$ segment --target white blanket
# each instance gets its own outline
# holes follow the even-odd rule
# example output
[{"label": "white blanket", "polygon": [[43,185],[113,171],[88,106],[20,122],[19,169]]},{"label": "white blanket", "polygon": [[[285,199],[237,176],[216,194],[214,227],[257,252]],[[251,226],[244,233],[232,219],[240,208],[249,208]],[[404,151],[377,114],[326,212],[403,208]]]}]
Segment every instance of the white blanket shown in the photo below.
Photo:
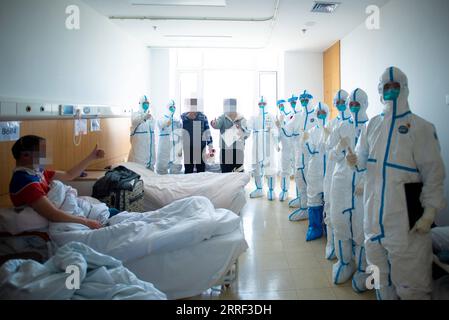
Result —
[{"label": "white blanket", "polygon": [[[151,254],[177,250],[188,246],[197,244],[214,236],[222,235],[232,232],[240,226],[240,218],[230,211],[225,209],[216,209],[208,199],[203,197],[192,197],[179,200],[154,212],[140,213],[133,213],[123,212],[106,221],[108,226],[97,230],[92,230],[83,225],[71,223],[50,223],[49,232],[51,238],[59,247],[71,241],[82,242],[97,251],[114,257],[124,262]],[[62,184],[57,183],[52,185],[49,198],[63,210],[67,209],[66,204],[74,213],[100,221],[104,220],[108,212],[95,205],[87,204],[79,198],[74,197],[77,201],[73,201],[73,189]]]},{"label": "white blanket", "polygon": [[176,175],[158,175],[144,166],[133,162],[127,162],[119,164],[139,174],[144,182],[145,195],[144,196],[144,205],[146,210],[156,210],[176,200],[192,196],[203,196],[208,198],[216,208],[234,209],[232,206],[234,200],[244,189],[250,180],[250,175],[246,173],[234,173],[220,174],[207,172],[187,175],[182,174]]},{"label": "white blanket", "polygon": [[[0,269],[0,299],[15,299],[19,300],[40,299],[44,300],[51,299],[65,300],[70,299],[128,299],[163,300],[167,297],[150,283],[139,280],[136,276],[123,266],[121,262],[111,257],[100,254],[80,243],[72,242],[58,249],[55,255],[44,264],[31,260],[11,260],[5,263]],[[79,290],[75,285],[79,278]],[[70,266],[74,265],[75,269],[66,269]],[[74,270],[78,270],[66,273],[66,270]]]}]

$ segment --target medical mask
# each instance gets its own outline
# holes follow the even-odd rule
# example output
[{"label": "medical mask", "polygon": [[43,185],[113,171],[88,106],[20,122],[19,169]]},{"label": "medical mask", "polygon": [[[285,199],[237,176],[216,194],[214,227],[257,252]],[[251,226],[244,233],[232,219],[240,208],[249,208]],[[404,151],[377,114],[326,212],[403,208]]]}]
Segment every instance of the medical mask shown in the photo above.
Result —
[{"label": "medical mask", "polygon": [[336,106],[338,110],[338,111],[342,112],[346,110],[346,106],[345,104],[341,104]]},{"label": "medical mask", "polygon": [[291,105],[292,108],[295,109],[297,104],[296,102],[292,102]]},{"label": "medical mask", "polygon": [[325,120],[327,116],[327,114],[319,114],[317,115],[318,119]]},{"label": "medical mask", "polygon": [[384,91],[384,100],[387,101],[392,101],[397,100],[400,94],[400,89],[389,89]]},{"label": "medical mask", "polygon": [[174,114],[176,110],[174,107],[169,107],[169,110],[171,114]]},{"label": "medical mask", "polygon": [[142,105],[142,110],[143,108],[144,112],[148,112],[146,111],[148,110],[150,106],[148,102],[143,102]]},{"label": "medical mask", "polygon": [[308,105],[308,101],[307,100],[303,100],[302,99],[301,104],[303,107],[307,107]]},{"label": "medical mask", "polygon": [[350,107],[351,112],[356,114],[357,113],[359,112],[361,107],[359,106],[354,106]]},{"label": "medical mask", "polygon": [[279,109],[282,113],[283,112],[285,111],[285,107],[281,106],[283,107],[279,107]]}]

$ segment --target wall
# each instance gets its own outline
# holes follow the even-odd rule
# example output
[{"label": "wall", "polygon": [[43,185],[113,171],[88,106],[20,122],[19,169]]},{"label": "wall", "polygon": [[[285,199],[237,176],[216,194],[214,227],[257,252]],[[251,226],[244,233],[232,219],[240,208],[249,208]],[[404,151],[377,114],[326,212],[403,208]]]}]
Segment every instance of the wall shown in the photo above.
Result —
[{"label": "wall", "polygon": [[340,41],[339,41],[326,50],[323,55],[323,69],[324,91],[324,102],[330,107],[331,113],[331,117],[333,118],[337,116],[338,111],[333,105],[333,100],[336,93],[340,90],[341,86],[341,79],[340,56]]},{"label": "wall", "polygon": [[306,89],[311,92],[315,99],[314,98],[313,105],[323,100],[324,97],[323,92],[323,53],[285,52],[283,62],[283,87],[285,98],[291,97],[293,93],[297,95],[301,93]]},{"label": "wall", "polygon": [[[138,103],[138,96],[149,89],[149,50],[125,33],[106,18],[78,0],[1,0],[0,5],[0,96],[6,97],[96,104],[126,105]],[[65,12],[67,5],[77,5],[80,9],[80,30],[67,30],[65,24],[67,16]]]},{"label": "wall", "polygon": [[170,97],[170,83],[171,79],[170,74],[170,57],[169,53],[170,49],[162,48],[153,48],[151,51],[150,65],[151,73],[150,81],[151,83],[151,88],[150,97],[153,108],[152,113],[157,118],[162,117],[165,110],[166,105],[168,104],[170,99],[174,99],[176,97]]},{"label": "wall", "polygon": [[[441,144],[443,157],[447,168],[449,168],[449,128],[446,123],[449,118],[449,107],[445,103],[445,98],[449,93],[449,81],[448,76],[449,62],[447,58],[449,51],[449,43],[448,39],[449,21],[447,14],[449,10],[449,2],[445,0],[432,0],[428,1],[414,0],[393,0],[381,8],[381,29],[374,31],[366,30],[364,23],[341,41],[342,87],[349,91],[357,86],[364,89],[368,92],[370,99],[369,115],[372,116],[382,111],[377,90],[378,80],[383,71],[389,66],[394,65],[400,68],[408,75],[410,91],[410,106],[413,112],[435,124]],[[449,212],[447,208],[440,216],[438,222],[442,224],[449,224]],[[446,178],[446,199],[449,199],[449,190]]]}]

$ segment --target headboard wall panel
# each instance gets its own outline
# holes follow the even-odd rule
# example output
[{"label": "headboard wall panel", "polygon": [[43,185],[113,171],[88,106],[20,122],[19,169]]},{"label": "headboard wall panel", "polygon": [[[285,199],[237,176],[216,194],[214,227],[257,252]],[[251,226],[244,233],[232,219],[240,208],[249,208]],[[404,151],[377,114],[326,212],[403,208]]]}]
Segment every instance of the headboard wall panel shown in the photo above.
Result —
[{"label": "headboard wall panel", "polygon": [[[97,132],[92,132],[88,130],[88,134],[82,136],[80,145],[76,147],[73,141],[74,123],[73,119],[41,120],[29,120],[21,121],[21,125],[20,132],[21,136],[31,134],[44,137],[47,141],[47,157],[52,161],[47,167],[54,169],[65,170],[70,168],[85,157],[92,151],[96,144],[106,152],[105,158],[92,163],[89,169],[102,169],[106,166],[114,164],[126,160],[130,149],[130,140],[129,136],[130,124],[130,118],[106,118],[101,120],[101,131]],[[10,150],[15,141],[9,142],[0,142],[0,195],[8,194],[9,184],[15,162]],[[90,120],[88,120],[88,127],[90,130]]]}]

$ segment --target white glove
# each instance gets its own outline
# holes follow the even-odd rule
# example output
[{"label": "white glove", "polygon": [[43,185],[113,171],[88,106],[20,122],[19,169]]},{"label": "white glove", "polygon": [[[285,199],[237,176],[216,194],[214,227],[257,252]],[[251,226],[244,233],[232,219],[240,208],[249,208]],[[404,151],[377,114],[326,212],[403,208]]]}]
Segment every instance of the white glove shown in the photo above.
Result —
[{"label": "white glove", "polygon": [[355,195],[358,196],[362,196],[364,193],[364,184],[360,183],[359,183],[356,188],[355,191]]},{"label": "white glove", "polygon": [[304,142],[308,141],[308,140],[310,137],[309,133],[305,131],[303,133],[302,141]]},{"label": "white glove", "polygon": [[340,150],[345,150],[347,149],[349,145],[348,140],[348,138],[341,138],[339,143],[337,147],[339,151]]},{"label": "white glove", "polygon": [[330,134],[331,133],[329,128],[325,126],[323,130],[324,130],[324,139],[326,142]]},{"label": "white glove", "polygon": [[172,123],[170,119],[166,122],[166,127],[169,127],[171,124]]},{"label": "white glove", "polygon": [[151,114],[147,113],[146,113],[144,117],[145,120],[152,120],[153,118]]},{"label": "white glove", "polygon": [[350,167],[354,167],[356,166],[358,162],[358,158],[357,155],[352,152],[351,148],[348,148],[348,155],[346,157],[347,162]]},{"label": "white glove", "polygon": [[276,118],[275,123],[276,127],[281,128],[281,124],[278,118]]},{"label": "white glove", "polygon": [[428,208],[425,208],[423,216],[417,221],[415,225],[412,229],[411,232],[417,232],[420,234],[425,234],[430,232],[432,224],[434,223],[437,211],[436,209],[430,207],[426,207]]}]

